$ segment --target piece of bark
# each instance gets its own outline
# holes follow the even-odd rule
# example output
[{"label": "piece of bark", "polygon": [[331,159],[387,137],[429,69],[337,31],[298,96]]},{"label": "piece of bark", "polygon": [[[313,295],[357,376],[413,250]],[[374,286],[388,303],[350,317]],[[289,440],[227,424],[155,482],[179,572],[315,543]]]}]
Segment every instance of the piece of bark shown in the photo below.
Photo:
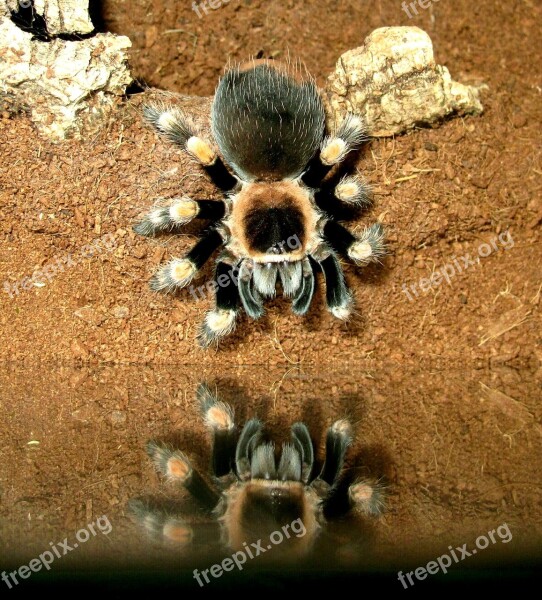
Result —
[{"label": "piece of bark", "polygon": [[[365,41],[364,45],[342,55],[323,92],[330,129],[341,120],[348,111],[364,116],[370,135],[379,137],[396,135],[422,124],[435,124],[453,112],[478,114],[483,110],[479,98],[479,89],[454,82],[446,68],[435,63],[431,38],[418,27],[390,27],[375,30]],[[111,34],[101,34],[79,41],[53,40],[47,43],[32,40],[32,34],[22,31],[8,18],[0,16],[0,107],[18,105],[18,109],[26,109],[42,132],[56,140],[75,135],[102,122],[117,97],[122,95],[132,80],[127,64],[126,50],[132,45],[128,38]],[[211,98],[190,99],[176,94],[155,92],[163,103],[199,105],[206,108],[197,115],[192,115],[203,127],[203,134],[210,139],[208,111]],[[4,4],[13,0],[0,0],[0,8]]]},{"label": "piece of bark", "polygon": [[[47,24],[47,28],[49,35],[54,36],[60,34],[86,34],[92,32],[94,28],[89,15],[89,0],[33,0],[33,8],[36,14],[42,17]],[[18,12],[22,9],[27,9],[32,6],[31,0],[0,0],[0,15],[7,14],[11,12]]]},{"label": "piece of bark", "polygon": [[122,96],[132,80],[127,64],[127,50],[132,44],[127,37],[101,33],[86,39],[75,41],[53,39],[47,43],[32,39],[33,35],[20,29],[10,18],[0,17],[0,103],[8,98],[30,113],[32,119],[40,131],[55,140],[79,135],[83,129],[91,129],[103,119],[115,102],[115,97]]},{"label": "piece of bark", "polygon": [[346,52],[339,59],[334,73],[329,76],[325,91],[328,104],[328,116],[335,121],[340,121],[348,111],[363,116],[367,124],[370,135],[378,137],[390,136],[401,133],[421,124],[434,124],[452,113],[465,114],[480,114],[483,109],[479,96],[479,89],[453,81],[447,68],[435,63],[431,39],[427,33],[416,27],[388,27],[375,30],[366,39],[363,46]]}]

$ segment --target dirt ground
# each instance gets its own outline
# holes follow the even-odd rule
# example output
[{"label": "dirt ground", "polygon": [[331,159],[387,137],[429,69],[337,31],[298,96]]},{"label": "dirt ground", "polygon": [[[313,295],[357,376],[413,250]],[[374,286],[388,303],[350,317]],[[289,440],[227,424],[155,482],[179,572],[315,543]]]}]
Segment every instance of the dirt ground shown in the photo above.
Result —
[{"label": "dirt ground", "polygon": [[[204,465],[207,457],[192,395],[199,380],[215,381],[244,413],[267,414],[277,432],[304,414],[316,435],[344,412],[355,416],[357,441],[350,466],[364,466],[390,484],[387,512],[371,526],[370,549],[362,555],[367,564],[422,565],[452,544],[461,545],[507,521],[515,542],[486,550],[486,556],[505,561],[531,550],[542,534],[540,397],[542,390],[542,245],[541,156],[540,5],[518,0],[502,3],[441,0],[409,19],[398,0],[363,2],[235,0],[199,18],[188,4],[159,0],[103,1],[98,28],[130,36],[132,72],[148,85],[192,95],[210,95],[226,62],[257,54],[300,57],[322,85],[342,52],[359,45],[374,28],[386,25],[417,25],[431,34],[437,59],[458,81],[485,83],[483,116],[449,120],[436,129],[421,129],[395,139],[373,140],[363,149],[356,166],[375,188],[374,206],[354,226],[380,219],[385,224],[390,253],[380,266],[362,269],[344,265],[357,305],[357,316],[347,325],[336,323],[324,309],[320,290],[306,319],[295,317],[281,298],[268,303],[266,316],[256,323],[242,316],[235,333],[217,350],[200,350],[194,339],[211,299],[196,300],[187,292],[176,298],[151,293],[147,282],[160,263],[190,247],[194,235],[149,240],[138,237],[130,230],[137,216],[157,198],[180,193],[212,198],[215,191],[187,159],[153,135],[141,122],[142,93],[129,97],[106,128],[89,139],[54,145],[37,134],[26,116],[0,113],[0,401],[4,417],[0,422],[0,540],[3,556],[18,564],[102,514],[108,514],[115,533],[90,543],[85,552],[111,556],[121,565],[141,549],[139,536],[126,511],[127,499],[150,491],[163,494],[142,450],[147,439],[181,431]],[[447,265],[455,265],[451,280],[415,297],[410,287]],[[24,289],[22,281],[51,262],[64,265],[54,279],[38,278]],[[345,540],[345,558],[360,560]],[[202,274],[202,284],[210,277],[210,265]]]}]

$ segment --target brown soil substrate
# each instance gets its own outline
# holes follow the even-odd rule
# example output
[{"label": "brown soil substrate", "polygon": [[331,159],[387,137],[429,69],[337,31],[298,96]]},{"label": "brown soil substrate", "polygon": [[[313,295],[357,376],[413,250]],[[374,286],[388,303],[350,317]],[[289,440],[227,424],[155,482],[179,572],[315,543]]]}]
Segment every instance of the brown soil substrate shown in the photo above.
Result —
[{"label": "brown soil substrate", "polygon": [[[142,449],[147,439],[183,432],[183,442],[205,468],[209,456],[193,398],[195,386],[204,378],[217,383],[242,414],[267,415],[275,432],[304,416],[317,436],[338,416],[353,415],[357,439],[349,463],[389,482],[387,512],[371,526],[367,554],[349,553],[346,535],[344,559],[416,567],[507,522],[515,542],[486,550],[487,559],[519,555],[540,540],[542,531],[540,483],[540,414],[542,345],[540,299],[542,280],[540,125],[540,8],[531,2],[442,1],[409,20],[398,2],[292,2],[235,0],[199,20],[187,4],[159,0],[104,2],[104,28],[131,36],[133,73],[150,84],[186,94],[209,95],[228,57],[236,60],[261,51],[268,57],[300,56],[322,85],[341,52],[356,46],[377,26],[418,25],[432,35],[438,63],[447,65],[456,80],[486,83],[483,116],[454,120],[393,139],[372,141],[363,149],[356,166],[375,188],[374,206],[352,224],[357,227],[380,218],[386,227],[390,253],[381,265],[362,270],[345,264],[346,276],[357,302],[358,314],[348,325],[338,323],[324,310],[321,289],[307,318],[296,318],[283,298],[268,303],[266,317],[255,323],[243,316],[235,333],[217,350],[202,351],[194,339],[211,297],[196,301],[187,291],[176,298],[151,293],[147,282],[160,263],[190,247],[197,229],[189,228],[186,236],[147,240],[132,234],[132,223],[157,198],[181,193],[212,198],[217,193],[188,159],[156,137],[141,121],[141,94],[120,105],[107,128],[84,141],[54,145],[37,135],[27,117],[6,111],[0,117],[0,287],[0,307],[0,401],[4,417],[0,425],[0,515],[1,555],[16,566],[105,513],[114,531],[72,558],[104,553],[119,564],[141,554],[141,536],[126,514],[127,499],[146,493],[164,494]],[[501,235],[488,255],[411,301],[402,290],[468,254],[473,258]],[[37,277],[25,290],[20,282],[49,264],[63,265],[51,279]],[[210,264],[200,279],[202,285],[211,275]],[[100,242],[90,255],[87,243]]]}]

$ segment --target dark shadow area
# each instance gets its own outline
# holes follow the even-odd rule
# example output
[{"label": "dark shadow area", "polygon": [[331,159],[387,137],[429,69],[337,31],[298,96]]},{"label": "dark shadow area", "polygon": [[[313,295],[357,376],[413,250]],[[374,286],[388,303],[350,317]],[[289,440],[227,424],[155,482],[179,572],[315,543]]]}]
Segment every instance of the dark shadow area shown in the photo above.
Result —
[{"label": "dark shadow area", "polygon": [[[33,574],[31,578],[21,583],[19,587],[29,593],[33,592],[42,594],[49,588],[58,598],[80,593],[82,587],[90,593],[108,592],[112,597],[123,597],[132,592],[152,591],[153,595],[180,590],[193,592],[196,597],[216,597],[217,593],[224,592],[246,593],[251,591],[281,593],[294,597],[298,594],[303,597],[312,592],[336,597],[339,591],[348,589],[361,590],[379,596],[384,592],[399,594],[404,590],[395,571],[376,567],[354,571],[336,570],[319,566],[304,568],[299,565],[289,568],[272,569],[257,567],[246,567],[241,571],[236,569],[217,578],[210,577],[209,583],[199,586],[194,577],[193,570],[174,568],[172,564],[157,564],[146,567],[139,566],[128,569],[116,569],[113,564],[92,566],[86,565],[76,573],[66,570]],[[422,581],[415,580],[414,591],[430,591],[435,592],[466,591],[486,596],[491,592],[511,592],[515,594],[524,586],[536,583],[539,579],[540,560],[519,558],[506,566],[495,564],[479,568],[467,568],[459,572],[433,575]]]},{"label": "dark shadow area", "polygon": [[92,22],[94,26],[94,33],[103,33],[107,32],[107,28],[105,22],[104,13],[104,9],[102,0],[89,0],[89,14]]},{"label": "dark shadow area", "polygon": [[150,87],[144,80],[140,79],[134,79],[126,88],[125,92],[125,96],[128,97],[142,93],[143,93]]},{"label": "dark shadow area", "polygon": [[33,0],[29,0],[28,4],[23,4],[19,3],[17,11],[11,11],[11,20],[22,30],[33,35],[32,39],[46,42],[52,39],[48,32],[46,23],[43,17],[35,11]]}]

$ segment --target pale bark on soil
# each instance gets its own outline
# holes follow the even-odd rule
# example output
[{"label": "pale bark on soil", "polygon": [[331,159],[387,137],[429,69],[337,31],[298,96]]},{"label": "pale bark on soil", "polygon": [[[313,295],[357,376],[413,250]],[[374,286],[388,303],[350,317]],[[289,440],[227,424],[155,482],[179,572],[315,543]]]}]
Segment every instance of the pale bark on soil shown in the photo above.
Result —
[{"label": "pale bark on soil", "polygon": [[[93,128],[104,122],[117,98],[123,95],[132,78],[128,68],[126,51],[131,45],[129,38],[108,33],[100,33],[86,39],[65,40],[54,37],[57,33],[81,34],[92,30],[92,25],[88,17],[88,0],[61,0],[44,3],[43,14],[51,41],[35,40],[32,33],[23,31],[7,16],[13,0],[0,0],[0,33],[0,101],[27,111],[40,131],[55,140],[78,135],[85,129]],[[36,13],[44,2],[35,1]]]},{"label": "pale bark on soil", "polygon": [[436,123],[451,114],[479,114],[483,110],[479,97],[479,89],[453,81],[447,68],[435,63],[432,42],[427,33],[416,27],[388,27],[375,30],[367,37],[363,46],[347,52],[339,58],[334,73],[329,76],[326,90],[331,116],[335,119],[350,112],[364,116],[370,135],[377,137],[386,137],[401,133],[421,124],[428,125]]}]

